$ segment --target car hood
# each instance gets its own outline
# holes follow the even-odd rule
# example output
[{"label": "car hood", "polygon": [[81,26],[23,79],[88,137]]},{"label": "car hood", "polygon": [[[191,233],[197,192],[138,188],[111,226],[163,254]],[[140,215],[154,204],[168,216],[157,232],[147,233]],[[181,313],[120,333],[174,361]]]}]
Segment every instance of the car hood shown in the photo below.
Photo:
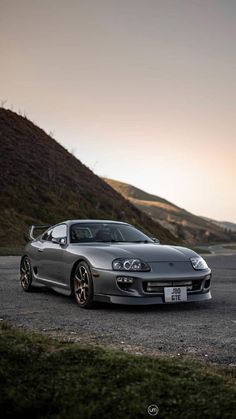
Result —
[{"label": "car hood", "polygon": [[132,257],[139,258],[147,262],[183,261],[189,260],[189,257],[186,256],[183,251],[171,246],[147,243],[148,244],[137,244],[117,245],[115,250],[115,246],[110,246],[110,250],[116,254],[120,254],[116,257]]},{"label": "car hood", "polygon": [[[86,246],[86,253],[89,255],[104,257],[108,259],[113,260],[116,258],[139,258],[147,262],[174,262],[178,261],[180,262],[189,261],[190,257],[196,256],[196,253],[187,248],[164,245],[154,244],[156,243],[135,244],[105,243],[94,243]],[[76,246],[78,254],[80,246]]]}]

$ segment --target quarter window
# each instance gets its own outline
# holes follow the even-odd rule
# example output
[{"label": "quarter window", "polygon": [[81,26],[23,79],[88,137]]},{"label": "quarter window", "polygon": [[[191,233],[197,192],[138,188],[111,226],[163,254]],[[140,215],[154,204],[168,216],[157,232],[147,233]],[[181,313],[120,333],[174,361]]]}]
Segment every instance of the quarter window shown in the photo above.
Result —
[{"label": "quarter window", "polygon": [[50,241],[51,233],[52,233],[52,229],[51,229],[47,231],[43,234],[42,239],[42,240],[49,241]]}]

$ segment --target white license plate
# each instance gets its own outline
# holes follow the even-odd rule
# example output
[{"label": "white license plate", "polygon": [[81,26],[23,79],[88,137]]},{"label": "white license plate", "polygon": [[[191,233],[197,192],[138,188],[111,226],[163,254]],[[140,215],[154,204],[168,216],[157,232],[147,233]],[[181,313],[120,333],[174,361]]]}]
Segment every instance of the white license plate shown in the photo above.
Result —
[{"label": "white license plate", "polygon": [[185,287],[179,286],[181,287],[176,286],[174,287],[165,287],[164,290],[165,302],[172,303],[182,302],[187,301],[187,287]]}]

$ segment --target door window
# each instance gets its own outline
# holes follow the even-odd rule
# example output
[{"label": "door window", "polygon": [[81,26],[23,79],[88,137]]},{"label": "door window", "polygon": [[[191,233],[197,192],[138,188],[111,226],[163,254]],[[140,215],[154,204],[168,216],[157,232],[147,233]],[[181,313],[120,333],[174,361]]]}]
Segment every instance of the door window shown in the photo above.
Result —
[{"label": "door window", "polygon": [[55,238],[63,238],[67,236],[67,229],[65,224],[61,224],[63,225],[59,225],[54,228],[53,229],[51,232],[50,239]]}]

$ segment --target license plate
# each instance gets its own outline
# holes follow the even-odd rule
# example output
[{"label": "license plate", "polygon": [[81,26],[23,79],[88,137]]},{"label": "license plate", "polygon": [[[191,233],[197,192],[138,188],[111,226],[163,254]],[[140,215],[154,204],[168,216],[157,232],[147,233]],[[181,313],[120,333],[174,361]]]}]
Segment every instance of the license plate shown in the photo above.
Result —
[{"label": "license plate", "polygon": [[187,301],[187,287],[181,287],[175,286],[177,287],[165,287],[164,290],[165,302],[170,303],[174,303]]}]

